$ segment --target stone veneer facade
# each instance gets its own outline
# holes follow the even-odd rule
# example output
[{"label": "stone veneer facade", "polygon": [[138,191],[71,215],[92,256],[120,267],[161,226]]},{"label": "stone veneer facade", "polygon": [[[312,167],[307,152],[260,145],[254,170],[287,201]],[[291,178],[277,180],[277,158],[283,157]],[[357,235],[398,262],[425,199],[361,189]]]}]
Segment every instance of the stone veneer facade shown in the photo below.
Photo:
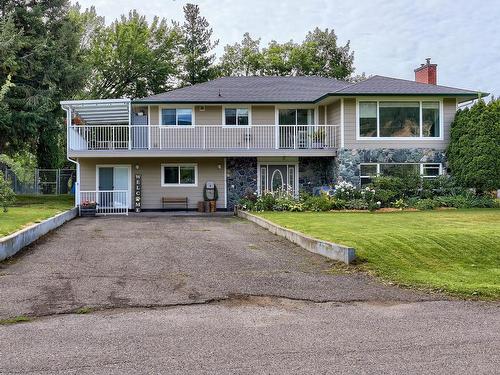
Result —
[{"label": "stone veneer facade", "polygon": [[336,172],[335,157],[299,157],[299,190],[312,193],[314,187],[329,185],[335,182]]},{"label": "stone veneer facade", "polygon": [[238,203],[239,199],[248,194],[252,194],[257,192],[257,158],[253,157],[228,157],[226,160],[226,173],[227,209],[229,210],[233,210],[235,205]]},{"label": "stone veneer facade", "polygon": [[[314,187],[331,185],[338,181],[348,181],[359,187],[360,181],[360,164],[365,163],[442,163],[445,168],[446,159],[444,151],[431,149],[413,148],[409,149],[344,149],[338,150],[337,157],[299,157],[299,190],[312,193]],[[237,203],[244,195],[257,193],[257,157],[230,157],[226,159],[227,193],[227,209],[232,211]]]},{"label": "stone veneer facade", "polygon": [[408,149],[342,149],[338,151],[336,162],[337,176],[339,181],[348,181],[359,187],[360,181],[360,164],[365,163],[442,163],[445,170],[446,166],[446,159],[445,152],[441,150],[418,148],[412,148]]}]

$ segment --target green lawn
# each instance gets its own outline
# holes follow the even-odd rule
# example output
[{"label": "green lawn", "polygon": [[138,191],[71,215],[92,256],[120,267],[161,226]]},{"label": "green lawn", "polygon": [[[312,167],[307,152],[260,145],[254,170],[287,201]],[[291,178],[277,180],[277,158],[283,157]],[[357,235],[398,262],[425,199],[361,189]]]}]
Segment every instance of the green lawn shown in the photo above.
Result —
[{"label": "green lawn", "polygon": [[15,205],[9,208],[6,214],[0,208],[0,237],[5,236],[31,224],[41,221],[66,210],[74,206],[74,196],[62,195],[60,196],[17,196]]},{"label": "green lawn", "polygon": [[258,214],[282,226],[302,232],[314,237],[354,247],[359,260],[358,267],[372,271],[382,278],[404,285],[444,290],[450,293],[465,296],[479,296],[490,299],[500,299],[500,209],[471,209],[438,211],[367,213],[332,212],[324,213],[293,213],[267,212]]}]

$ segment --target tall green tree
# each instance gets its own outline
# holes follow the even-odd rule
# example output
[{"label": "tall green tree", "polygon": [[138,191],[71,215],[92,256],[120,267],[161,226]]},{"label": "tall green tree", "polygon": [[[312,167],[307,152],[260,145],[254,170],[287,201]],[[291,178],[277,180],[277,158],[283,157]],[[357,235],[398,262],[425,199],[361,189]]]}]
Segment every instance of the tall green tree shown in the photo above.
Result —
[{"label": "tall green tree", "polygon": [[[0,28],[2,43],[6,40],[14,46],[13,51],[6,51],[2,48],[0,82],[5,83],[10,75],[11,85],[4,95],[0,117],[2,130],[6,130],[0,138],[0,151],[12,154],[23,149],[36,152],[39,165],[43,167],[58,167],[63,158],[62,141],[64,131],[59,101],[73,96],[80,91],[85,80],[85,70],[81,68],[80,31],[70,18],[70,5],[68,0],[35,1],[18,0],[14,1],[3,1],[0,5],[0,14],[2,21]],[[5,35],[11,36],[4,40]],[[9,54],[5,59],[4,54]]]},{"label": "tall green tree", "polygon": [[224,53],[221,59],[220,67],[222,76],[243,76],[260,75],[264,66],[263,55],[260,49],[260,39],[253,39],[248,32],[244,34],[241,43],[236,43],[233,45],[226,45],[224,48]]},{"label": "tall green tree", "polygon": [[178,72],[178,59],[180,40],[180,30],[174,26],[169,26],[166,19],[155,17],[150,25],[144,16],[134,10],[129,13],[128,17],[124,16],[114,22],[108,27],[98,26],[91,31],[89,52],[87,61],[90,67],[91,74],[85,92],[86,97],[95,99],[102,98],[141,97],[169,90],[174,86]]},{"label": "tall green tree", "polygon": [[188,3],[183,7],[184,11],[185,21],[182,26],[182,33],[183,37],[182,42],[181,52],[183,60],[182,68],[182,72],[180,76],[181,85],[191,85],[208,81],[216,76],[216,69],[213,64],[215,59],[215,54],[211,53],[218,44],[219,40],[211,41],[213,31],[206,19],[200,15],[200,10],[198,5]]},{"label": "tall green tree", "polygon": [[456,115],[451,127],[450,143],[447,152],[451,172],[460,184],[469,188],[474,188],[480,193],[500,188],[500,99],[493,99],[487,105],[481,98],[472,107],[457,111]]},{"label": "tall green tree", "polygon": [[254,40],[246,32],[241,43],[226,46],[220,62],[220,74],[229,76],[248,75],[309,76],[313,75],[341,79],[349,79],[354,71],[354,54],[350,49],[349,41],[344,45],[338,45],[338,38],[333,30],[317,28],[307,34],[302,43],[296,43],[292,40],[285,43],[279,43],[273,40],[269,43],[267,47],[260,50],[260,39]]}]

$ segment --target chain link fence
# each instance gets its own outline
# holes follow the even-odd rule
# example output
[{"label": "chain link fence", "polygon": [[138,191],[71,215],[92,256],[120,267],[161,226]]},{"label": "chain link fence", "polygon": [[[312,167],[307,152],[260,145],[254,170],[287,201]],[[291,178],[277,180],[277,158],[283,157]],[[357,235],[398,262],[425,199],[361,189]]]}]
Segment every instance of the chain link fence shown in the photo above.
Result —
[{"label": "chain link fence", "polygon": [[74,187],[76,180],[76,171],[73,169],[40,169],[35,169],[32,181],[26,183],[19,181],[14,172],[9,169],[5,169],[2,171],[7,180],[11,181],[11,186],[15,193],[19,195],[35,195],[39,194],[44,195],[57,195],[73,193],[74,195]]}]

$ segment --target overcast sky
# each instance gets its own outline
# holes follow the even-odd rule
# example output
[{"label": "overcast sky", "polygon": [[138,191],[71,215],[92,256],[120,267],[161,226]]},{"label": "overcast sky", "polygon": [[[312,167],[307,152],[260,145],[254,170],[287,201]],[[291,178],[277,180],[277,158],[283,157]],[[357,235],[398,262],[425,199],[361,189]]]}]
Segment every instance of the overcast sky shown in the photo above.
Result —
[{"label": "overcast sky", "polygon": [[333,28],[342,44],[350,40],[355,56],[356,73],[377,74],[406,79],[414,79],[414,69],[428,57],[438,64],[438,84],[468,89],[485,91],[500,96],[500,0],[494,0],[285,0],[190,0],[79,0],[83,8],[94,5],[99,15],[105,16],[107,24],[132,9],[137,9],[150,19],[155,15],[179,21],[183,20],[182,6],[187,2],[197,3],[214,31],[214,37],[221,40],[216,52],[220,57],[224,46],[241,40],[243,33],[248,31],[254,37],[262,38],[261,46],[274,39],[282,43],[289,40],[302,41],[307,32],[317,26],[321,28]]}]

